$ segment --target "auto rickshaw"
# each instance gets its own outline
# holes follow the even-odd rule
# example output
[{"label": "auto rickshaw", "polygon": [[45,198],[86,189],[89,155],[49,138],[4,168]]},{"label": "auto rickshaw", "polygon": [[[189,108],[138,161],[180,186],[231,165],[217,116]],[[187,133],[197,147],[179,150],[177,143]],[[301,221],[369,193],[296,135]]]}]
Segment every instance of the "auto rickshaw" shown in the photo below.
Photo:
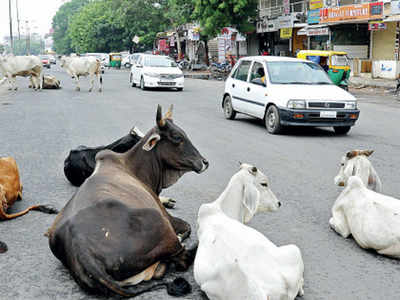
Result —
[{"label": "auto rickshaw", "polygon": [[109,67],[120,68],[121,68],[121,65],[122,57],[121,53],[110,53],[109,56]]},{"label": "auto rickshaw", "polygon": [[303,50],[298,52],[297,58],[309,60],[321,65],[327,73],[333,83],[346,90],[348,90],[348,80],[351,72],[346,52],[331,51],[315,50]]}]

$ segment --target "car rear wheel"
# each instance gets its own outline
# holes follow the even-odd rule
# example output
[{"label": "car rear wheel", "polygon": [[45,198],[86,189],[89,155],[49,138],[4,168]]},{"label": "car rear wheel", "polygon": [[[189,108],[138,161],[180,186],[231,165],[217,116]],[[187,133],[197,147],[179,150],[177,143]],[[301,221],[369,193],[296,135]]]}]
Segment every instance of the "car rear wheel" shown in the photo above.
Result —
[{"label": "car rear wheel", "polygon": [[280,117],[279,112],[276,106],[272,105],[267,109],[264,120],[267,131],[271,134],[277,134],[281,132],[282,131],[282,127],[280,123]]},{"label": "car rear wheel", "polygon": [[334,130],[336,134],[340,135],[344,135],[348,133],[350,131],[351,127],[352,126],[337,126],[333,128],[335,129]]},{"label": "car rear wheel", "polygon": [[133,80],[133,77],[131,72],[130,77],[130,82],[132,87],[135,87],[136,85]]},{"label": "car rear wheel", "polygon": [[131,64],[129,63],[125,63],[124,67],[125,65],[125,68],[130,68],[131,66]]},{"label": "car rear wheel", "polygon": [[228,95],[227,94],[224,98],[223,105],[224,114],[226,119],[234,120],[232,119],[234,119],[236,115],[236,111],[233,108],[230,96]]},{"label": "car rear wheel", "polygon": [[144,81],[144,79],[145,78],[141,77],[140,83],[140,87],[143,91],[144,90],[146,89]]}]

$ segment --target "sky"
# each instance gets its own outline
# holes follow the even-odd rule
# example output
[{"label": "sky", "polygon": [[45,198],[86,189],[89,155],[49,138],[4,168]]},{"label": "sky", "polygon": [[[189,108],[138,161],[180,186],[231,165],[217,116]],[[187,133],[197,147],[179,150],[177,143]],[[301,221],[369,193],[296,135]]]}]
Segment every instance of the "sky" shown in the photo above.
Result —
[{"label": "sky", "polygon": [[[12,6],[13,32],[14,36],[18,35],[16,7],[16,2],[18,2],[20,23],[20,30],[21,34],[25,34],[26,20],[28,20],[31,28],[31,33],[35,32],[44,35],[50,31],[52,19],[58,9],[65,1],[61,0],[11,0]],[[3,38],[9,35],[9,0],[0,0],[0,43],[3,42]]]}]

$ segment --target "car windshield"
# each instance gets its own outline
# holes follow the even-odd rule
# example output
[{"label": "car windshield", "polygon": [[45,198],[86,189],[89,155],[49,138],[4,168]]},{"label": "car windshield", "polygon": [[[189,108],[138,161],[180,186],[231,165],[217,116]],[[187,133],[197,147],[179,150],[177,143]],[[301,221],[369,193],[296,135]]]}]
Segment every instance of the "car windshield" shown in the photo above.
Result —
[{"label": "car windshield", "polygon": [[332,55],[331,60],[331,64],[334,66],[348,66],[349,64],[347,57],[344,55]]},{"label": "car windshield", "polygon": [[154,56],[156,57],[146,57],[144,61],[144,66],[153,67],[176,67],[177,65],[174,61],[166,57],[160,57]]},{"label": "car windshield", "polygon": [[283,61],[279,61],[275,62],[267,62],[269,76],[271,83],[276,84],[333,84],[332,82],[324,70],[318,65],[314,63],[309,62]]},{"label": "car windshield", "polygon": [[41,59],[49,59],[49,57],[47,56],[41,56]]}]

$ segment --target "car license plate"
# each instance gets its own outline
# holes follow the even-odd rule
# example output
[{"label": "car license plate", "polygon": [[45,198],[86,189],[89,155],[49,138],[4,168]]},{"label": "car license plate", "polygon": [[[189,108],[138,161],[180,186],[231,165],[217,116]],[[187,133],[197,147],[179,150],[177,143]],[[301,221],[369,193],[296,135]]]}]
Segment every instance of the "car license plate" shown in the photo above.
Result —
[{"label": "car license plate", "polygon": [[335,111],[321,111],[320,113],[320,117],[323,118],[336,118],[337,116],[337,112]]}]

